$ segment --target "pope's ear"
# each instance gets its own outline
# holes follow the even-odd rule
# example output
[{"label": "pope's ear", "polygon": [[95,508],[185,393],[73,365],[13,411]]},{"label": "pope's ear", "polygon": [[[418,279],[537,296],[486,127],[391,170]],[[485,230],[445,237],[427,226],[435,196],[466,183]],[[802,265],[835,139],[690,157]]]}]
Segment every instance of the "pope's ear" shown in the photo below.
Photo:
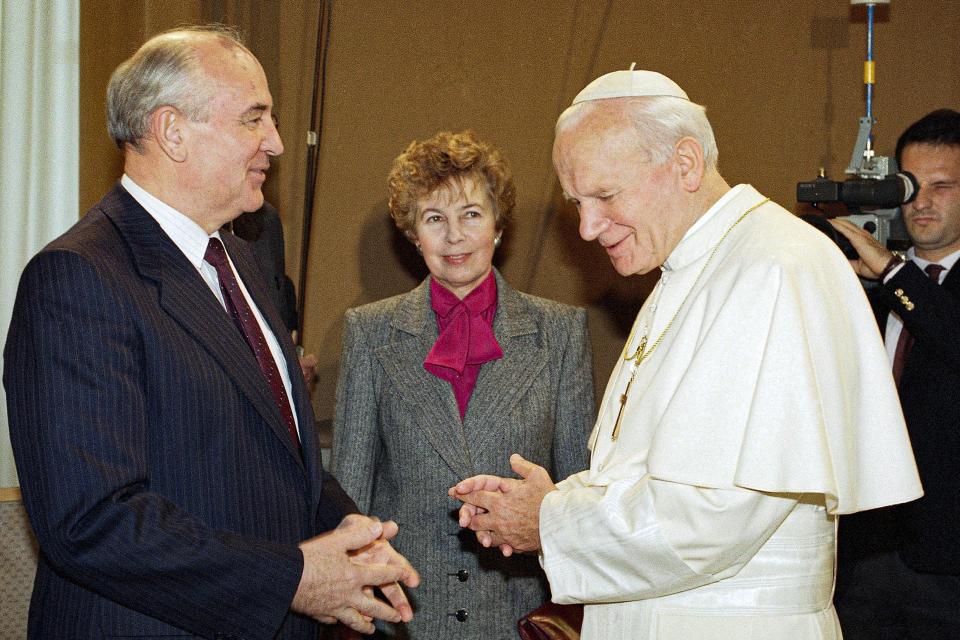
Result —
[{"label": "pope's ear", "polygon": [[151,136],[165,155],[175,162],[184,162],[187,158],[187,149],[186,140],[188,133],[186,129],[187,119],[176,107],[166,105],[158,108],[149,117]]},{"label": "pope's ear", "polygon": [[703,150],[700,144],[693,137],[683,137],[675,144],[675,158],[680,174],[681,183],[686,191],[693,192],[698,190],[702,182],[705,170]]}]

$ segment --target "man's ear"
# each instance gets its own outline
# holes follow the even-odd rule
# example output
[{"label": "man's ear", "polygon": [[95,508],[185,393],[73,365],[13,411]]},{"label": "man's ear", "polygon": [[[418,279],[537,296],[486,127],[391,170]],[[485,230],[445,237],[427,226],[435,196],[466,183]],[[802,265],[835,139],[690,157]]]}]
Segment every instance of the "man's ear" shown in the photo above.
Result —
[{"label": "man's ear", "polygon": [[680,139],[675,145],[675,158],[680,174],[681,183],[684,189],[689,192],[694,192],[698,190],[702,182],[705,170],[702,146],[693,138],[688,136]]},{"label": "man's ear", "polygon": [[174,106],[165,105],[158,108],[150,116],[150,132],[158,147],[172,160],[179,163],[187,160],[187,149],[186,140],[188,133],[185,126],[187,122],[185,116]]}]

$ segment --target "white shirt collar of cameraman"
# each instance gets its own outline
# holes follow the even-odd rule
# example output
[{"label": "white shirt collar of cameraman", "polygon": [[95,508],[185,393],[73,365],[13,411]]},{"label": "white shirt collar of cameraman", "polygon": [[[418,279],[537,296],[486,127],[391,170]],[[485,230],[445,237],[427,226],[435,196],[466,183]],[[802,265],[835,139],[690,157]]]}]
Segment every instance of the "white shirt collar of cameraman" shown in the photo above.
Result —
[{"label": "white shirt collar of cameraman", "polygon": [[[940,275],[938,283],[942,283],[947,274],[960,258],[960,249],[936,262],[945,268]],[[907,259],[916,263],[921,269],[925,269],[932,262],[916,256],[914,248],[910,247],[906,253]],[[890,274],[892,276],[898,269]]]}]

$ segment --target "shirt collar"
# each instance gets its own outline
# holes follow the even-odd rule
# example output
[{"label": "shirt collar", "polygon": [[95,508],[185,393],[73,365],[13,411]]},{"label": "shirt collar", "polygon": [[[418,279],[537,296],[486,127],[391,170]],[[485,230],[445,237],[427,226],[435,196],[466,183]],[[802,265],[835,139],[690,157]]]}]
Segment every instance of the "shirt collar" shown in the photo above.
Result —
[{"label": "shirt collar", "polygon": [[660,269],[668,271],[679,269],[695,262],[714,246],[717,240],[733,221],[747,209],[762,197],[753,188],[745,184],[738,184],[730,189],[709,208],[687,231]]},{"label": "shirt collar", "polygon": [[[941,277],[941,281],[949,271],[956,263],[960,258],[960,249],[935,262],[944,267],[944,273]],[[916,256],[915,248],[911,246],[906,253],[907,258],[916,263],[922,270],[934,262]]]},{"label": "shirt collar", "polygon": [[495,308],[497,301],[497,288],[495,278],[492,269],[486,278],[461,300],[451,291],[434,278],[431,278],[430,290],[431,298],[431,307],[440,320],[449,319],[450,314],[458,307],[462,305],[470,317],[477,316],[491,307]]},{"label": "shirt collar", "polygon": [[736,197],[747,185],[739,184],[729,190],[719,199],[699,218],[695,222],[684,235],[684,239],[693,235],[697,230],[703,226],[721,210],[725,205]]},{"label": "shirt collar", "polygon": [[154,218],[161,228],[187,258],[197,269],[201,268],[206,250],[211,237],[220,237],[219,231],[209,234],[195,222],[187,216],[159,199],[145,190],[126,174],[121,177],[121,184],[134,199]]}]

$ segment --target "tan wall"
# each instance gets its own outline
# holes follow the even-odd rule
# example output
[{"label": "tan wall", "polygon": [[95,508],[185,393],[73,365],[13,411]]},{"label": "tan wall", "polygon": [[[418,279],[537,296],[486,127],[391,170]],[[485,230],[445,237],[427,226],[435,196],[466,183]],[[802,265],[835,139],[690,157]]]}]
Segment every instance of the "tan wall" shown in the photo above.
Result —
[{"label": "tan wall", "polygon": [[[741,0],[737,2],[617,2],[466,0],[460,2],[394,0],[375,2],[333,1],[324,118],[306,293],[305,346],[321,358],[320,375],[314,397],[319,419],[330,419],[344,309],[410,289],[423,274],[421,262],[391,227],[386,215],[385,177],[393,157],[411,140],[444,129],[472,128],[502,148],[515,169],[519,205],[499,262],[508,280],[525,291],[589,307],[599,389],[603,385],[635,311],[656,277],[617,278],[603,255],[577,238],[575,213],[562,205],[549,161],[553,123],[560,110],[590,78],[636,61],[639,67],[662,71],[680,83],[694,100],[706,105],[718,137],[721,171],[731,183],[749,182],[791,209],[797,180],[811,179],[822,165],[834,179],[842,177],[864,109],[862,74],[866,29],[863,8],[852,9],[845,0]],[[277,163],[267,194],[281,209],[287,232],[288,272],[298,278],[305,155],[318,7],[309,2],[98,2],[83,3],[81,42],[82,125],[81,207],[90,206],[116,177],[115,155],[102,129],[102,91],[110,71],[145,35],[192,18],[234,21],[247,30],[249,45],[264,63],[278,107],[287,152]],[[960,30],[960,3],[937,0],[899,0],[879,9],[875,35],[878,86],[874,97],[878,152],[890,155],[898,133],[911,121],[938,106],[960,106],[955,36]]]},{"label": "tan wall", "polygon": [[105,98],[106,87],[113,69],[136,50],[148,35],[170,28],[178,24],[201,20],[199,2],[152,0],[83,0],[81,4],[80,28],[80,124],[79,210],[83,213],[99,200],[122,174],[122,157],[106,131]]}]

